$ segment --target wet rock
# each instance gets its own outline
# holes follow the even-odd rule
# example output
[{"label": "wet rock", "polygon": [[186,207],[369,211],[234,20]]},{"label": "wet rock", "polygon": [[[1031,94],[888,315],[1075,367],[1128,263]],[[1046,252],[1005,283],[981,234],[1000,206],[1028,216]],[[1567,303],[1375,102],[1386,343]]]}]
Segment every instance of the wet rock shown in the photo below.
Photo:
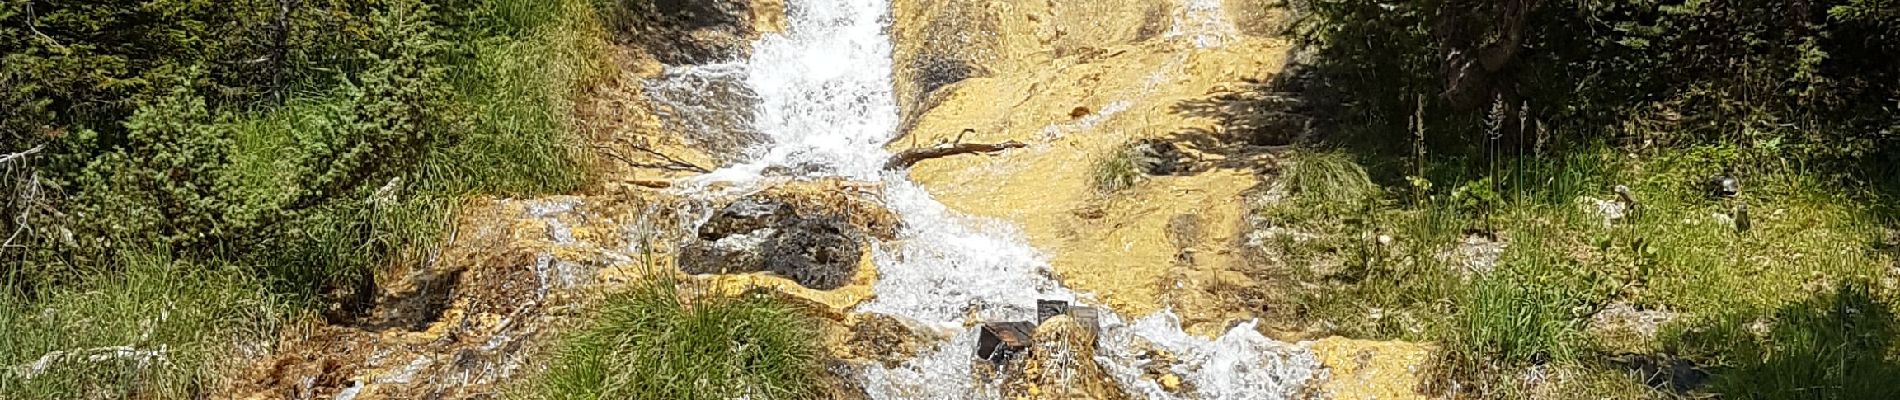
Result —
[{"label": "wet rock", "polygon": [[824,372],[820,377],[822,382],[819,386],[822,394],[819,398],[842,400],[866,400],[870,399],[864,386],[863,365],[837,360],[827,360]]},{"label": "wet rock", "polygon": [[1016,357],[1031,351],[1031,346],[1033,342],[1033,333],[1036,328],[1035,324],[1027,322],[993,322],[982,325],[974,355],[976,359],[999,365],[1010,363],[1016,361]]},{"label": "wet rock", "polygon": [[804,218],[787,219],[763,245],[764,271],[777,273],[810,288],[825,290],[841,287],[848,283],[857,271],[859,257],[863,252],[859,230],[836,217],[810,219]]},{"label": "wet rock", "polygon": [[849,285],[857,275],[871,238],[887,239],[894,236],[897,228],[894,216],[880,206],[853,195],[844,182],[783,184],[730,202],[701,225],[694,238],[682,245],[679,260],[680,270],[693,274],[734,274],[770,272],[812,289],[830,290]]},{"label": "wet rock", "polygon": [[680,249],[679,261],[682,271],[691,274],[722,274],[745,273],[762,271],[764,254],[761,249],[763,242],[777,232],[767,229],[762,229],[744,234],[731,235],[716,241],[694,241],[686,244]]},{"label": "wet rock", "polygon": [[[755,127],[752,111],[761,99],[746,82],[750,73],[741,66],[724,64],[705,65],[669,67],[660,75],[643,81],[642,90],[654,106],[654,112],[667,132],[676,132],[692,150],[701,151],[719,163],[737,162],[745,155],[746,150],[766,141],[767,137]],[[677,150],[646,144],[647,148],[673,153]],[[649,141],[650,138],[628,138],[632,141]],[[626,155],[641,155],[641,151],[628,151]]]},{"label": "wet rock", "polygon": [[1019,374],[1006,377],[1004,385],[1005,393],[1016,398],[1057,399],[1124,399],[1128,397],[1096,361],[1094,345],[1096,338],[1094,332],[1068,316],[1055,316],[1035,328],[1034,341]]},{"label": "wet rock", "polygon": [[847,323],[849,335],[843,346],[851,357],[879,362],[888,368],[892,368],[910,359],[921,351],[928,348],[931,343],[949,339],[948,335],[923,327],[915,321],[905,318],[881,314],[859,314],[851,317]]},{"label": "wet rock", "polygon": [[1150,139],[1146,139],[1135,142],[1131,147],[1130,151],[1135,165],[1143,174],[1158,176],[1176,175],[1187,171],[1188,159],[1177,146],[1170,142]]},{"label": "wet rock", "polygon": [[810,288],[824,290],[835,289],[848,284],[857,271],[859,259],[863,252],[859,230],[837,218],[811,218],[789,217],[776,220],[771,228],[762,228],[709,241],[695,241],[684,246],[680,256],[681,270],[693,274],[724,274],[762,272],[772,272]]},{"label": "wet rock", "polygon": [[776,225],[782,220],[791,216],[792,208],[778,200],[753,197],[739,199],[726,206],[701,226],[698,235],[700,239],[717,241],[730,236],[750,233]]}]

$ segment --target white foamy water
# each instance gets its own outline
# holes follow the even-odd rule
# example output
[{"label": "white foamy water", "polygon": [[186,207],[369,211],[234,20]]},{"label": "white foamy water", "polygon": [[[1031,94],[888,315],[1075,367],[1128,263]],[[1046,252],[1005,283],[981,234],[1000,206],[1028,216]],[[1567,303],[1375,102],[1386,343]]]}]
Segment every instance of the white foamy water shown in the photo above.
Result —
[{"label": "white foamy water", "polygon": [[[728,86],[718,82],[744,81],[744,90],[722,89],[717,93],[738,93],[736,109],[708,110],[703,100],[655,96],[655,102],[680,102],[675,118],[696,121],[694,113],[735,122],[764,141],[748,150],[744,162],[709,173],[681,186],[702,196],[717,187],[726,192],[757,189],[767,169],[781,169],[807,177],[835,176],[884,182],[883,201],[905,222],[900,240],[875,247],[874,259],[879,271],[875,299],[854,311],[902,316],[939,327],[962,329],[963,333],[892,369],[873,364],[864,374],[864,386],[874,399],[998,399],[995,385],[971,377],[975,330],[962,328],[971,322],[1032,320],[1037,299],[1059,299],[1091,304],[1090,296],[1076,294],[1053,279],[1047,257],[1025,241],[1019,229],[1007,222],[966,216],[947,208],[903,174],[880,171],[890,154],[881,145],[896,134],[898,112],[892,86],[889,0],[789,0],[787,31],[758,40],[749,59],[742,62],[681,68],[648,87],[682,95]],[[1309,351],[1265,338],[1245,323],[1214,339],[1186,335],[1172,313],[1164,312],[1129,322],[1105,309],[1100,319],[1104,333],[1097,359],[1129,393],[1149,398],[1254,399],[1288,399],[1317,374],[1317,363]],[[1219,46],[1226,32],[1207,31],[1206,18],[1221,20],[1217,0],[1186,0],[1172,34],[1199,47]],[[1193,390],[1187,393],[1170,393],[1142,376],[1155,350],[1173,354],[1179,362],[1163,367],[1184,378]],[[1098,120],[1085,125],[1057,127],[1046,136],[1090,129]],[[1114,108],[1116,112],[1131,106],[1125,102]],[[1106,111],[1098,119],[1114,117]]]}]

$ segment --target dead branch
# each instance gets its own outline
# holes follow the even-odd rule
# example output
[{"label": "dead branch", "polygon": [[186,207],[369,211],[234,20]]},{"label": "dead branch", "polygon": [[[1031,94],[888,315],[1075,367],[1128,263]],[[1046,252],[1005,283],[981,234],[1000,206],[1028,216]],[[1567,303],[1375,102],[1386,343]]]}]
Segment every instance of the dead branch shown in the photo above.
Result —
[{"label": "dead branch", "polygon": [[7,154],[3,156],[0,156],[0,164],[2,164],[13,161],[20,158],[38,153],[43,150],[44,145],[39,146],[27,150],[15,153]]},{"label": "dead branch", "polygon": [[634,168],[657,169],[701,173],[707,173],[711,171],[705,168],[638,145],[628,145],[629,148],[650,154],[664,162],[659,163],[643,162],[634,161],[618,153],[608,146],[594,145],[592,147],[609,157],[620,161]]},{"label": "dead branch", "polygon": [[[26,178],[21,183],[25,185],[16,189],[21,211],[14,219],[13,223],[15,227],[4,243],[0,243],[0,252],[6,251],[3,249],[14,247],[14,243],[28,228],[28,216],[30,207],[37,201],[40,194],[39,190],[40,186],[39,176],[36,171],[29,171]],[[0,156],[0,165],[4,165],[31,155],[39,153],[43,150],[44,144],[24,151]]]},{"label": "dead branch", "polygon": [[633,185],[643,187],[655,189],[664,189],[671,188],[673,185],[672,181],[664,180],[656,180],[634,179],[626,181],[626,182]]},{"label": "dead branch", "polygon": [[157,349],[141,350],[131,346],[112,346],[71,350],[57,350],[46,353],[32,363],[12,367],[12,371],[22,379],[31,380],[45,373],[49,368],[58,363],[68,361],[84,361],[88,363],[99,363],[113,361],[130,361],[135,363],[137,367],[144,368],[154,363],[164,363],[168,361],[166,355],[170,350],[164,345],[160,345]]},{"label": "dead branch", "polygon": [[1010,149],[1026,148],[1026,144],[1015,141],[993,144],[941,144],[934,147],[908,150],[895,155],[885,164],[885,169],[889,170],[908,169],[920,161],[964,154],[1001,152]]}]

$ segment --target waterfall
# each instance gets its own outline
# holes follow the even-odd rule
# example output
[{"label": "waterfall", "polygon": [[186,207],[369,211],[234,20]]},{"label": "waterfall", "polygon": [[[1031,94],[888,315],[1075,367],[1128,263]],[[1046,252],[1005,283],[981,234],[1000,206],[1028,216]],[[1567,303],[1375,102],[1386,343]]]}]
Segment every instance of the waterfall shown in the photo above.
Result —
[{"label": "waterfall", "polygon": [[[738,163],[701,176],[681,186],[690,194],[713,191],[756,190],[766,169],[780,166],[812,178],[829,176],[884,182],[882,199],[905,223],[900,240],[873,249],[879,274],[874,300],[858,307],[857,312],[895,315],[965,332],[895,368],[873,366],[864,373],[864,386],[875,399],[958,399],[999,397],[993,386],[973,382],[971,353],[977,334],[965,322],[1034,320],[1037,299],[1057,299],[1091,303],[1088,295],[1075,293],[1054,280],[1047,257],[1028,243],[1018,229],[1006,222],[965,216],[947,208],[903,174],[880,170],[889,155],[882,145],[897,133],[898,114],[892,81],[892,43],[887,31],[891,12],[889,0],[789,0],[787,6],[788,30],[758,40],[749,59],[731,63],[681,68],[648,85],[655,101],[680,113],[711,113],[724,115],[683,115],[674,118],[732,121],[718,127],[734,127],[761,138]],[[1166,350],[1180,360],[1170,368],[1194,388],[1185,398],[1232,399],[1276,399],[1293,397],[1318,369],[1311,352],[1265,338],[1246,323],[1213,340],[1187,335],[1170,311],[1130,321],[1105,309],[1100,319],[1104,333],[1097,359],[1129,393],[1154,399],[1177,397],[1142,376],[1145,349]],[[1223,32],[1203,32],[1199,24],[1177,24],[1177,35],[1202,47],[1218,46]],[[1218,0],[1189,0],[1180,18],[1218,18]],[[710,112],[693,94],[741,93],[722,97],[741,104]],[[742,81],[745,90],[712,90]]]}]

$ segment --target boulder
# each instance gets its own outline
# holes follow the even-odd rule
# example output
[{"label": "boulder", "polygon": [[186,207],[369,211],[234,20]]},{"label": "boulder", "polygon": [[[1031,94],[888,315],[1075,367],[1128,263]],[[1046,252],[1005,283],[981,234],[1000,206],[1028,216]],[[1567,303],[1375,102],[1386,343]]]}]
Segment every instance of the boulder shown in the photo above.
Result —
[{"label": "boulder", "polygon": [[763,272],[774,274],[811,289],[832,290],[852,284],[865,258],[869,241],[894,237],[897,229],[896,217],[874,202],[861,197],[844,182],[821,182],[788,183],[730,201],[698,228],[695,235],[682,246],[679,258],[680,270],[692,274],[741,274]]},{"label": "boulder", "polygon": [[786,218],[762,246],[763,271],[777,273],[810,288],[824,290],[835,289],[846,285],[856,273],[859,258],[863,253],[861,230],[836,217],[818,218]]}]

